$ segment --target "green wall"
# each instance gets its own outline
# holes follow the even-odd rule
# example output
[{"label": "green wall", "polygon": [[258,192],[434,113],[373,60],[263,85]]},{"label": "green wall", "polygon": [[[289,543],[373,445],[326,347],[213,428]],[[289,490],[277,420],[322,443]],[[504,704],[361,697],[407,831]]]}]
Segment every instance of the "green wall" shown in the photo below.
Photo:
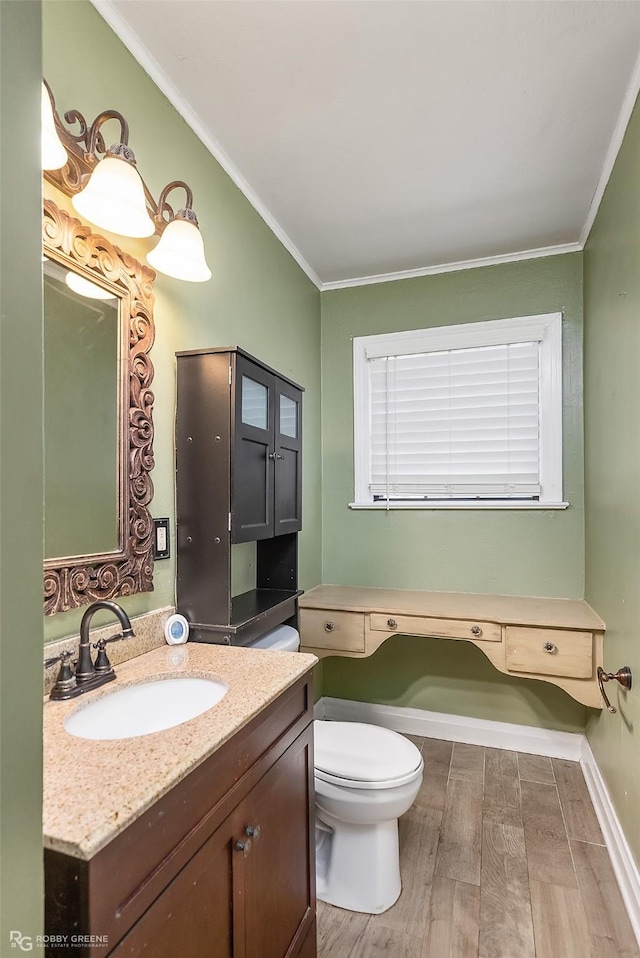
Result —
[{"label": "green wall", "polygon": [[[582,415],[582,254],[564,255],[406,280],[326,292],[322,294],[323,582],[332,583],[434,590],[516,594],[583,598],[584,583],[583,438]],[[360,511],[347,508],[353,499],[352,336],[553,312],[563,310],[564,415],[564,496],[571,506],[565,511],[458,511],[434,510]],[[586,710],[556,688],[545,683],[507,679],[499,675],[482,655],[467,643],[406,639],[386,643],[371,659],[357,663],[339,658],[324,659],[324,694],[572,730],[584,727]]]},{"label": "green wall", "polygon": [[[156,341],[151,354],[155,369],[155,469],[152,475],[155,491],[151,512],[156,516],[174,516],[174,466],[175,350],[238,344],[304,386],[304,528],[300,542],[300,586],[307,589],[320,582],[321,514],[320,483],[320,293],[88,1],[44,2],[44,74],[52,87],[59,112],[76,107],[90,119],[108,107],[122,111],[130,124],[130,141],[141,171],[155,197],[169,180],[184,179],[194,190],[194,208],[198,216],[213,277],[207,284],[188,284],[159,275],[155,285]],[[175,541],[172,536],[172,559],[155,563],[155,592],[122,601],[131,615],[174,603]],[[82,609],[45,618],[45,633],[48,641],[77,631]],[[141,259],[154,241],[130,241],[114,237],[115,242]],[[255,572],[244,554],[242,581]],[[47,192],[62,204],[61,196],[48,187]],[[119,128],[114,122],[112,130],[114,138]],[[169,202],[183,197],[178,192]]]},{"label": "green wall", "polygon": [[[637,104],[585,250],[585,383],[586,597],[606,621],[605,666],[611,672],[626,664],[632,668],[636,682],[640,677],[640,510],[638,504],[640,485],[640,110]],[[640,705],[637,689],[626,695],[618,685],[608,685],[619,711],[615,716],[604,711],[590,721],[587,733],[599,766],[609,788],[628,841],[640,861]]]},{"label": "green wall", "polygon": [[0,139],[3,147],[0,174],[0,420],[0,955],[10,954],[9,933],[13,929],[31,937],[42,932],[43,908],[41,819],[42,785],[42,637],[43,477],[42,355],[41,215],[39,153],[41,50],[40,4],[5,0],[0,3]]}]

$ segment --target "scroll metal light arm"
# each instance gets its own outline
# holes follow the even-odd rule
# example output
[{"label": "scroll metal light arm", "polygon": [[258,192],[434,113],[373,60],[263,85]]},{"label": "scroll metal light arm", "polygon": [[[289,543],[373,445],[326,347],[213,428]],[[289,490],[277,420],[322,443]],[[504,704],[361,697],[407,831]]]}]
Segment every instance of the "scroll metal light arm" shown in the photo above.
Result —
[{"label": "scroll metal light arm", "polygon": [[600,665],[597,670],[597,676],[599,688],[603,699],[607,709],[611,714],[615,714],[617,711],[616,707],[611,704],[604,690],[604,683],[608,682],[612,680],[617,680],[624,689],[631,690],[632,686],[632,673],[630,667],[624,666],[615,673],[607,673]]}]

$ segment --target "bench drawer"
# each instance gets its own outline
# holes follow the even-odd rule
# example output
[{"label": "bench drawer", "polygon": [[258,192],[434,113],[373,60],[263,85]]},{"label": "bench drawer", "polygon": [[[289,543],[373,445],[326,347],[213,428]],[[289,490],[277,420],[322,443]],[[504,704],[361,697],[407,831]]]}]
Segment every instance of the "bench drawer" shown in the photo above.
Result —
[{"label": "bench drawer", "polygon": [[445,619],[421,616],[372,613],[370,617],[370,627],[372,631],[383,631],[411,635],[492,641],[501,641],[501,625],[492,622]]},{"label": "bench drawer", "polygon": [[301,640],[301,645],[306,648],[334,649],[345,651],[365,652],[364,627],[364,613],[329,610],[311,609],[299,609],[299,624]]},{"label": "bench drawer", "polygon": [[591,632],[584,632],[525,627],[507,626],[506,631],[506,668],[512,672],[532,673],[579,678],[590,678],[593,673],[593,641]]}]

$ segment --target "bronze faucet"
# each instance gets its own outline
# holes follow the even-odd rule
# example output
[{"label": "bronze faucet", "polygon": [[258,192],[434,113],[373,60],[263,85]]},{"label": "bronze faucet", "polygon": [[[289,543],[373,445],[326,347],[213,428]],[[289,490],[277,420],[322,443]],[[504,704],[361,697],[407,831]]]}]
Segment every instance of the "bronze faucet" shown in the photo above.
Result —
[{"label": "bronze faucet", "polygon": [[[81,621],[79,653],[74,675],[69,664],[70,653],[64,652],[58,657],[62,664],[55,684],[49,696],[54,700],[64,700],[75,697],[115,679],[115,673],[106,653],[106,644],[135,636],[128,615],[117,603],[106,600],[100,600],[91,604],[85,612]],[[118,618],[123,631],[107,639],[101,639],[92,646],[99,651],[94,664],[92,657],[89,631],[91,619],[96,612],[102,610],[110,611]],[[48,660],[48,664],[55,660]]]}]

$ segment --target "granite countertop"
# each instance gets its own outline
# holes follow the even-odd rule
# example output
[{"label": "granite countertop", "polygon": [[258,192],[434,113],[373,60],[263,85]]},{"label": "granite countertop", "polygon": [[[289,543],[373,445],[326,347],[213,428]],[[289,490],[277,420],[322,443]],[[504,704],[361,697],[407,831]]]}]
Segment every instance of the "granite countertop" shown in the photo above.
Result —
[{"label": "granite countertop", "polygon": [[[116,681],[68,702],[44,702],[44,781],[43,814],[45,847],[82,859],[90,859],[108,843],[296,681],[318,662],[315,656],[308,654],[190,643],[180,646],[165,646],[146,653],[118,666]],[[91,741],[72,736],[62,726],[67,714],[126,686],[173,676],[209,677],[224,681],[229,689],[221,702],[206,712],[182,724],[166,730],[134,738],[108,741]]]}]

